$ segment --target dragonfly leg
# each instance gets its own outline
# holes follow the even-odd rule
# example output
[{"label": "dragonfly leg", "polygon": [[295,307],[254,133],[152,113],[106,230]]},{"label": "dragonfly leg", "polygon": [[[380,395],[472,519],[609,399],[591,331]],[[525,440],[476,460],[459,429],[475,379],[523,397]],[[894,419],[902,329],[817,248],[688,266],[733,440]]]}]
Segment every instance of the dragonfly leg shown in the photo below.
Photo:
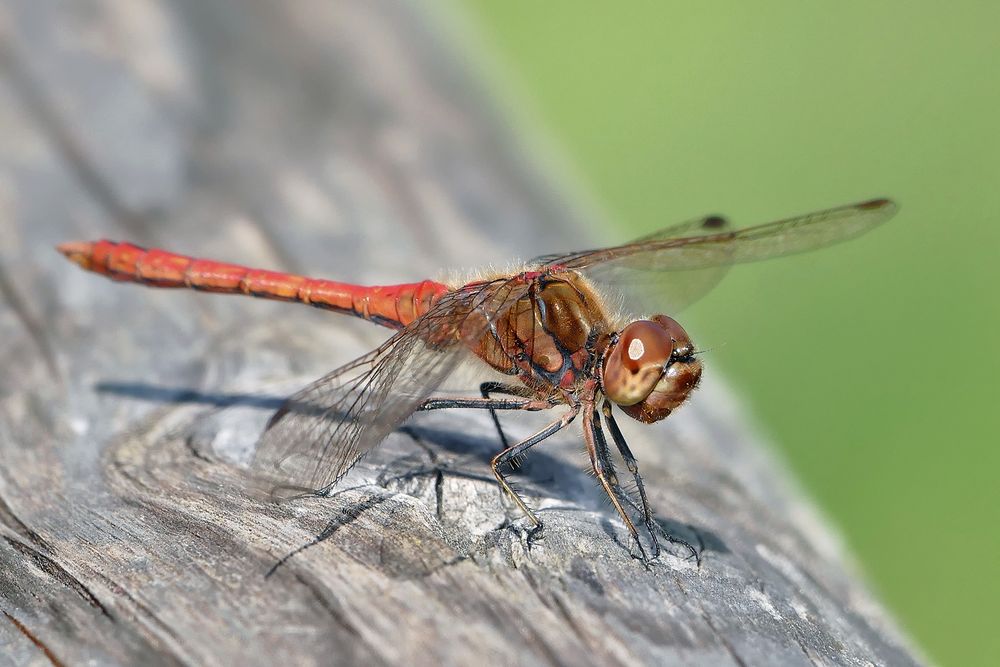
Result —
[{"label": "dragonfly leg", "polygon": [[515,410],[536,411],[548,409],[557,404],[544,399],[502,399],[480,398],[432,398],[426,400],[417,407],[415,411],[423,411],[460,408],[471,409],[486,409],[491,411],[500,410]]},{"label": "dragonfly leg", "polygon": [[645,526],[653,542],[653,557],[656,558],[659,554],[660,550],[656,535],[652,513],[638,468],[637,461],[630,449],[612,413],[612,404],[605,399],[602,406],[603,416],[613,439],[629,471],[633,476],[640,502],[641,508],[636,508],[641,512]]},{"label": "dragonfly leg", "polygon": [[[527,399],[531,399],[535,397],[535,393],[526,387],[522,386],[505,384],[497,382],[485,382],[480,385],[480,390],[481,394],[484,399],[490,399],[492,394],[498,394],[515,396]],[[511,446],[503,430],[495,409],[490,408],[489,412],[493,421],[500,439],[502,447],[506,449]]]},{"label": "dragonfly leg", "polygon": [[513,489],[500,469],[500,466],[508,463],[520,456],[530,448],[564,428],[572,422],[580,411],[579,405],[574,405],[564,414],[533,435],[510,447],[504,449],[492,459],[491,467],[498,482],[503,490],[513,499],[520,509],[535,526],[531,534],[537,534],[541,529],[542,523],[535,513],[531,510],[520,496]]},{"label": "dragonfly leg", "polygon": [[[648,564],[650,559],[640,539],[634,523],[626,511],[623,502],[637,510],[641,511],[620,487],[600,421],[597,406],[591,403],[584,416],[584,435],[594,472],[612,503],[625,524],[637,546],[644,563]],[[654,552],[653,559],[659,554],[655,536],[653,535]]]},{"label": "dragonfly leg", "polygon": [[[510,445],[502,429],[496,413],[497,410],[513,410],[536,411],[548,409],[558,404],[558,401],[534,398],[535,394],[525,387],[520,387],[491,382],[481,384],[482,398],[457,398],[453,399],[439,398],[426,399],[416,410],[421,411],[455,408],[478,409],[487,409],[500,436],[502,446],[505,451]],[[519,398],[511,399],[495,399],[488,395],[492,393],[505,393]]]},{"label": "dragonfly leg", "polygon": [[689,550],[695,558],[699,558],[698,551],[689,543],[682,539],[669,535],[655,524],[635,457],[632,453],[613,415],[611,401],[605,400],[602,407],[603,415],[613,439],[620,453],[635,481],[641,504],[641,510],[646,528],[654,542],[654,558],[659,555],[660,550],[656,537],[657,532],[661,533],[669,542],[679,544]]}]

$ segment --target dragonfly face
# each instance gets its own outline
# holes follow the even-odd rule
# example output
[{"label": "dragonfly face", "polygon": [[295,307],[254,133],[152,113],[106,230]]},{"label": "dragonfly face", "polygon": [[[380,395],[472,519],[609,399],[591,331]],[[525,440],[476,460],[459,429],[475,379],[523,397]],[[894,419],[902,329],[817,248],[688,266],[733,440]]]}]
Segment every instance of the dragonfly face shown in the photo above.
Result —
[{"label": "dragonfly face", "polygon": [[651,423],[663,419],[684,402],[699,382],[703,366],[694,356],[694,347],[686,331],[673,319],[665,315],[658,315],[649,320],[633,321],[622,330],[607,348],[601,367],[601,380],[603,392],[613,402],[619,405],[626,414],[644,423]]}]

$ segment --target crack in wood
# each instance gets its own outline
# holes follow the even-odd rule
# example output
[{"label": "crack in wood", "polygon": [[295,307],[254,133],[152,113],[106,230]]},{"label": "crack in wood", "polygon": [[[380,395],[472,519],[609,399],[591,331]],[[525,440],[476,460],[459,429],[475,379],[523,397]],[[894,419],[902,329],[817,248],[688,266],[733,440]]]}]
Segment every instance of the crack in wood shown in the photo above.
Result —
[{"label": "crack in wood", "polygon": [[14,549],[34,563],[38,568],[58,581],[75,593],[88,604],[110,620],[116,620],[109,611],[89,589],[85,584],[71,574],[61,565],[52,558],[16,539],[6,535],[2,536]]},{"label": "crack in wood", "polygon": [[53,650],[34,633],[29,630],[24,624],[5,610],[1,610],[4,615],[18,630],[22,634],[32,642],[55,667],[63,667],[64,663],[57,658]]},{"label": "crack in wood", "polygon": [[[136,609],[140,612],[140,616],[150,621],[157,629],[165,634],[173,642],[180,646],[183,652],[183,644],[179,635],[175,630],[149,607],[134,597],[128,590],[107,576],[101,573],[97,573],[98,578],[110,589],[112,593],[123,598]],[[176,650],[170,648],[157,633],[147,629],[142,633],[148,640],[159,648],[168,652],[166,656],[160,656],[169,658],[174,664],[181,665],[190,664],[189,660],[181,657]]]},{"label": "crack in wood", "polygon": [[7,526],[16,533],[36,546],[46,552],[51,553],[52,549],[48,542],[21,520],[13,511],[4,497],[0,494],[0,522]]}]

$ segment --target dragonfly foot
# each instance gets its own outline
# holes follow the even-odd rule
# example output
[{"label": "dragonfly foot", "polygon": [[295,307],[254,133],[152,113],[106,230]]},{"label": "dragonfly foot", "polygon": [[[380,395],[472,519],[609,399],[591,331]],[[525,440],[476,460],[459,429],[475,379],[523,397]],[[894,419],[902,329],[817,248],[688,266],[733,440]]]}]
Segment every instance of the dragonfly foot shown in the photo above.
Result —
[{"label": "dragonfly foot", "polygon": [[544,524],[539,521],[538,523],[527,531],[526,538],[527,549],[530,551],[535,542],[543,537],[543,533],[542,532]]},{"label": "dragonfly foot", "polygon": [[701,552],[688,542],[682,539],[669,537],[668,540],[672,543],[677,544],[687,549],[690,553],[684,560],[689,560],[694,559],[698,568],[701,566]]},{"label": "dragonfly foot", "polygon": [[644,566],[647,571],[651,570],[651,565],[658,561],[659,549],[657,548],[652,555],[648,553],[637,535],[632,535],[630,541],[631,544],[635,545],[635,550],[630,549],[630,555],[637,560],[641,560]]},{"label": "dragonfly foot", "polygon": [[688,561],[694,559],[697,566],[700,568],[701,564],[701,551],[685,540],[671,535],[661,528],[657,531],[661,533],[668,543],[680,546],[686,549],[690,553],[682,559]]}]

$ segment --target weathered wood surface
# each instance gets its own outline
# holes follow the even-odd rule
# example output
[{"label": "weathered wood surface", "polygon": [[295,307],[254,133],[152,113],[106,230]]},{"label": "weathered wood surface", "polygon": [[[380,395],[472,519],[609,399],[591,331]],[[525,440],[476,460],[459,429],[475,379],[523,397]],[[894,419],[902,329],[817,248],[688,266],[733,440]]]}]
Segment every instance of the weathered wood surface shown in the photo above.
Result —
[{"label": "weathered wood surface", "polygon": [[[296,306],[115,285],[77,270],[51,250],[58,241],[111,237],[265,266],[375,283],[417,279],[448,266],[472,266],[581,244],[576,218],[532,167],[432,22],[401,3],[243,0],[7,0],[0,9],[0,289],[0,607],[0,655],[11,664],[414,664],[913,664],[917,658],[852,572],[835,537],[752,435],[713,374],[690,406],[660,426],[628,430],[664,528],[703,547],[702,566],[668,553],[649,572],[627,554],[624,530],[584,470],[578,433],[561,436],[532,454],[523,482],[547,522],[545,539],[528,552],[523,533],[506,525],[504,507],[486,466],[496,438],[481,414],[432,414],[414,420],[346,479],[338,496],[277,506],[246,499],[238,479],[263,419],[283,394],[369,348],[383,333],[366,324]],[[533,421],[507,418],[513,434],[526,434]]]}]

